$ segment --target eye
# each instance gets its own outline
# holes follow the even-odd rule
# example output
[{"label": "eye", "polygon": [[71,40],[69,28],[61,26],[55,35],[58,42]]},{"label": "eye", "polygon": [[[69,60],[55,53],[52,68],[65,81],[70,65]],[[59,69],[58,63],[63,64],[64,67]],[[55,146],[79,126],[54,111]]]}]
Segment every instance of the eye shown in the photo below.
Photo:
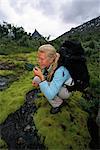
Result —
[{"label": "eye", "polygon": [[46,59],[44,58],[38,58],[38,61],[44,61]]}]

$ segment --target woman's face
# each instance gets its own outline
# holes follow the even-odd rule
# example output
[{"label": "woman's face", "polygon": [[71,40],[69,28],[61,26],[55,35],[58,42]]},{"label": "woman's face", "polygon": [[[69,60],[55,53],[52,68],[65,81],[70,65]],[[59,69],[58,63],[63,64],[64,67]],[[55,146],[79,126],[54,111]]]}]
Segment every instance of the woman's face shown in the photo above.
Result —
[{"label": "woman's face", "polygon": [[49,68],[49,67],[52,63],[54,59],[52,57],[51,59],[48,57],[47,57],[46,53],[38,52],[38,62],[41,69],[48,68]]}]

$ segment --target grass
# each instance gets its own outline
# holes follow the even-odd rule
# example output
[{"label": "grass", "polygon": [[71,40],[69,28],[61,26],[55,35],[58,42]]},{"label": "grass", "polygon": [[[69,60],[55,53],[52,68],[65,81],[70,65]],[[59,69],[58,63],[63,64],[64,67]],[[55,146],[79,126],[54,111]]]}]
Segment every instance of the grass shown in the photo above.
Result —
[{"label": "grass", "polygon": [[[68,105],[67,106],[62,108],[62,111],[55,115],[50,114],[50,111],[51,107],[48,102],[46,98],[41,94],[38,95],[38,99],[35,102],[38,109],[34,116],[33,117],[38,133],[41,137],[41,141],[43,141],[45,145],[49,150],[53,149],[58,150],[72,149],[76,150],[81,149],[88,149],[88,145],[91,138],[90,138],[87,127],[87,122],[88,114],[84,111],[83,110],[81,106],[81,102],[85,102],[86,100],[82,97],[82,93],[78,92],[73,92],[71,96],[67,101],[68,101]],[[12,74],[18,76],[18,80],[13,82],[8,89],[4,90],[5,91],[0,92],[0,123],[1,123],[6,119],[9,114],[14,112],[18,109],[23,105],[25,98],[26,93],[32,89],[33,88],[31,83],[33,75],[32,71],[28,72],[24,67],[25,63],[30,63],[37,64],[36,59],[36,52],[31,52],[33,53],[27,53],[13,54],[4,56],[4,55],[0,56],[0,61],[3,62],[13,63],[16,66],[14,70],[0,70],[0,75],[6,76]],[[92,64],[88,59],[88,65],[90,74],[92,79],[91,80],[91,89],[95,91],[97,86],[99,69],[98,71],[98,64],[97,66],[95,61],[94,63],[91,58]],[[6,144],[5,143],[4,141],[0,140],[0,147],[1,147]],[[88,108],[85,103],[84,107],[88,109]]]},{"label": "grass", "polygon": [[[32,53],[30,54],[19,54],[9,55],[3,56],[5,55],[0,55],[0,62],[9,63],[7,64],[12,63],[16,66],[14,70],[0,70],[0,75],[3,76],[14,75],[19,78],[18,79],[18,80],[14,82],[10,85],[10,87],[5,90],[0,92],[0,123],[1,123],[6,119],[8,115],[14,112],[22,106],[20,105],[23,105],[25,98],[26,93],[31,89],[32,89],[32,83],[31,85],[33,74],[32,72],[29,72],[24,69],[24,66],[26,62],[33,63],[31,62],[35,63],[35,59],[34,58],[36,54],[37,53]],[[5,142],[1,139],[0,140],[0,149],[5,150],[7,149],[7,146]]]},{"label": "grass", "polygon": [[[57,114],[54,115],[50,114],[50,110],[51,106],[48,103],[46,99],[47,98],[41,97],[37,99],[39,100],[36,100],[36,104],[38,108],[37,112],[34,116],[34,120],[39,133],[42,137],[41,136],[41,140],[43,140],[48,149],[56,149],[58,150],[63,149],[61,150],[70,149],[71,145],[72,147],[72,149],[81,149],[86,146],[87,148],[90,137],[89,136],[88,130],[86,126],[86,121],[88,116],[81,108],[79,102],[81,98],[81,93],[79,92],[75,92],[68,100],[68,106],[62,108],[62,111]],[[72,122],[71,117],[75,119]]]},{"label": "grass", "polygon": [[32,88],[31,82],[32,78],[32,74],[31,76],[32,73],[28,73],[30,72],[26,73],[22,76],[21,76],[19,80],[14,82],[10,87],[10,88],[7,89],[1,92],[0,93],[0,109],[2,113],[0,113],[0,123],[5,120],[8,115],[13,112],[17,110],[24,102],[26,93]]},{"label": "grass", "polygon": [[[32,72],[29,72],[25,70],[22,70],[22,73],[20,75],[18,74],[21,67],[24,66],[25,62],[34,63],[36,63],[34,57],[37,58],[35,57],[36,53],[32,53],[30,54],[18,54],[6,56],[0,56],[1,59],[0,60],[1,62],[8,61],[12,62],[12,60],[15,65],[17,64],[17,68],[16,66],[15,70],[0,70],[0,75],[6,76],[12,74],[17,75],[15,76],[19,76],[18,80],[12,83],[9,88],[1,92],[0,93],[0,123],[1,123],[6,119],[9,114],[17,110],[24,102],[26,93],[31,89],[32,89],[32,83],[31,85],[33,74]],[[22,61],[20,60],[28,60],[24,62]]]},{"label": "grass", "polygon": [[0,75],[3,76],[12,75],[16,75],[16,72],[12,70],[0,70]]}]

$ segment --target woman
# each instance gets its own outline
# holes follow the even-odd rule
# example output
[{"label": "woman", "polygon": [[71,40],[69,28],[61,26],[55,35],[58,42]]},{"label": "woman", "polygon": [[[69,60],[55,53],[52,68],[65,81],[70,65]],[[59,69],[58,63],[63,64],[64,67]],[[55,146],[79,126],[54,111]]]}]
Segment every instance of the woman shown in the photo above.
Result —
[{"label": "woman", "polygon": [[61,107],[64,105],[64,99],[68,98],[70,96],[70,92],[63,86],[65,82],[66,81],[68,85],[70,85],[72,81],[72,79],[68,71],[64,66],[59,66],[58,68],[58,61],[60,57],[60,54],[56,53],[56,49],[51,45],[50,44],[46,44],[39,47],[38,52],[38,59],[39,67],[41,68],[35,67],[33,70],[35,76],[32,82],[33,86],[39,86],[41,91],[45,96],[51,105],[52,107],[50,111],[50,112],[54,114],[55,113],[59,112]]}]

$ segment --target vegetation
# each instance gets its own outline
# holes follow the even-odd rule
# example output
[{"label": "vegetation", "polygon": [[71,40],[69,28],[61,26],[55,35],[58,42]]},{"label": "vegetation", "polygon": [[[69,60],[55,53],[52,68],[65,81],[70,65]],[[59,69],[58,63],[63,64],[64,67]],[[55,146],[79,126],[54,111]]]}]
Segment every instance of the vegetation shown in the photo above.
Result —
[{"label": "vegetation", "polygon": [[[73,39],[80,40],[85,50],[88,68],[90,76],[90,87],[83,93],[77,92],[73,92],[71,96],[68,100],[68,105],[65,107],[63,107],[61,112],[55,115],[51,115],[49,112],[51,108],[43,94],[39,94],[37,99],[35,103],[38,109],[33,118],[35,122],[36,127],[38,131],[39,135],[41,135],[41,139],[49,150],[54,149],[60,150],[69,149],[77,150],[80,149],[88,149],[91,138],[88,131],[87,124],[87,120],[90,115],[95,120],[97,113],[97,109],[99,101],[99,87],[100,83],[99,78],[99,58],[100,54],[99,50],[100,44],[100,33],[96,30],[92,30],[82,33],[77,33],[69,35],[60,37],[55,40],[50,42],[58,49],[61,43],[66,39]],[[33,75],[32,71],[25,70],[25,64],[28,63],[37,64],[36,59],[37,49],[41,44],[45,43],[45,39],[32,38],[31,34],[27,34],[22,27],[15,27],[10,24],[5,23],[2,25],[0,25],[0,66],[3,65],[3,69],[0,69],[0,76],[5,76],[12,75],[16,76],[16,80],[14,82],[10,83],[9,87],[2,91],[0,91],[0,124],[6,119],[8,115],[14,112],[24,104],[25,96],[27,92],[33,89],[31,82],[32,82]],[[6,143],[2,140],[0,140],[0,149],[7,149]],[[8,68],[5,67],[8,66]]]},{"label": "vegetation", "polygon": [[17,27],[16,25],[16,27],[12,25],[7,23],[8,22],[3,22],[3,25],[0,25],[0,54],[6,54],[23,53],[21,52],[28,53],[34,51],[36,51],[39,45],[40,46],[42,44],[46,43],[46,42],[45,38],[41,37],[42,38],[38,37],[33,38],[30,32],[28,35],[28,33],[24,31],[23,27]]},{"label": "vegetation", "polygon": [[71,149],[77,150],[84,149],[88,149],[88,145],[90,141],[90,138],[86,124],[87,120],[88,114],[83,111],[82,110],[80,106],[81,97],[81,93],[77,92],[74,92],[68,101],[68,105],[65,107],[63,107],[61,112],[57,114],[54,115],[50,114],[50,106],[44,98],[40,98],[36,100],[36,104],[38,108],[38,110],[34,117],[33,117],[37,127],[38,131],[39,134],[42,135],[41,140],[43,140],[45,145],[49,148],[47,149],[56,149],[58,150],[63,149],[61,150],[68,149],[68,150]]}]

